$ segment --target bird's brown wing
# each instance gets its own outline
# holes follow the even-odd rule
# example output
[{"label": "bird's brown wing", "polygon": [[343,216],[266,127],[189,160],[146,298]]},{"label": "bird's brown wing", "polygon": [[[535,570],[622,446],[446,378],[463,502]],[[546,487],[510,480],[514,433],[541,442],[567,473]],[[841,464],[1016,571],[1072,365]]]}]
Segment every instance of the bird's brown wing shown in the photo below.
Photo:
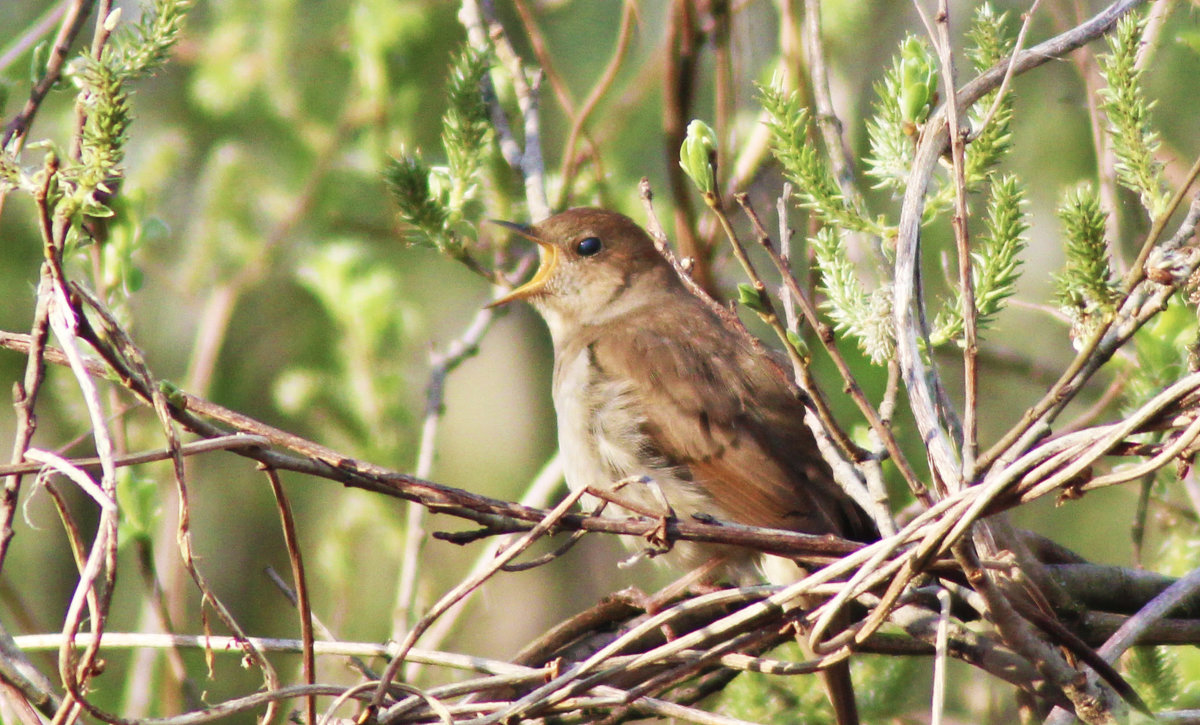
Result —
[{"label": "bird's brown wing", "polygon": [[646,310],[626,325],[629,335],[602,335],[590,345],[590,352],[600,372],[637,382],[637,399],[645,401],[644,431],[660,455],[669,463],[687,468],[694,482],[705,489],[721,512],[740,523],[867,540],[877,537],[872,521],[833,480],[827,463],[821,458],[810,431],[803,422],[804,406],[790,392],[778,370],[749,348],[698,302],[681,319],[675,307],[670,317]]}]

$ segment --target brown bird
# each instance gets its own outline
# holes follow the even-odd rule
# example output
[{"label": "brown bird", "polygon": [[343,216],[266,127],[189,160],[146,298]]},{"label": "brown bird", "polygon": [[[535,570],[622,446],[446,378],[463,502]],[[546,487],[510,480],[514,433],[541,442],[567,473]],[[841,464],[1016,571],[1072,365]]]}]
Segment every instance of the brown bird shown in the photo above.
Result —
[{"label": "brown bird", "polygon": [[[625,486],[620,493],[647,510],[663,509],[651,486],[657,486],[678,517],[700,514],[738,523],[869,541],[879,536],[871,519],[836,483],[804,420],[805,406],[785,381],[782,370],[745,342],[684,285],[645,231],[626,216],[601,209],[575,208],[553,216],[531,228],[502,223],[541,246],[541,265],[532,279],[494,304],[528,300],[547,321],[554,347],[553,397],[566,479],[571,488],[609,489],[618,481],[646,476],[654,484]],[[678,563],[691,568],[722,557],[717,576],[745,583],[763,580],[762,557],[753,551],[681,542],[670,553]],[[855,722],[852,692],[849,703],[835,704],[840,722]]]}]

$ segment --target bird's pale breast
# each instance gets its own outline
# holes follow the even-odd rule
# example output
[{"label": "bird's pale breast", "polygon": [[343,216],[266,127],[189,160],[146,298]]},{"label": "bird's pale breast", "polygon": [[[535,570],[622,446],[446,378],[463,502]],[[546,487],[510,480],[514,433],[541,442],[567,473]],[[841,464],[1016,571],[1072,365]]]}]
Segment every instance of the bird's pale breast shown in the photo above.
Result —
[{"label": "bird's pale breast", "polygon": [[[661,456],[644,430],[646,416],[637,403],[633,384],[606,374],[593,364],[589,348],[582,348],[569,357],[556,361],[553,395],[558,421],[558,439],[568,485],[574,490],[586,487],[610,491],[617,482],[627,481],[614,496],[632,504],[641,511],[662,515],[672,513],[682,521],[691,520],[692,514],[701,513],[724,520],[731,519],[702,488],[691,481],[686,467],[673,466]],[[676,542],[668,557],[674,563],[687,568],[698,566],[719,553],[731,559],[725,575],[737,580],[757,580],[755,556],[743,550],[725,550],[710,545]],[[611,516],[627,516],[635,514],[611,503],[604,512]],[[653,487],[660,489],[672,509],[667,512]],[[644,477],[650,482],[632,480]]]}]

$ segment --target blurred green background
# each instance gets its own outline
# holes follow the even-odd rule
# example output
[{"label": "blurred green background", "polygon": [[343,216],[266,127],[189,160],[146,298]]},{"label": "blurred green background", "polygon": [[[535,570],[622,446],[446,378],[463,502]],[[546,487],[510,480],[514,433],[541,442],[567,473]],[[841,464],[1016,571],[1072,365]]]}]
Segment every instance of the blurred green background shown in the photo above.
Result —
[{"label": "blurred green background", "polygon": [[[415,467],[430,353],[458,337],[490,295],[485,282],[432,250],[408,246],[380,176],[389,155],[418,149],[429,163],[442,163],[440,136],[447,68],[464,39],[455,4],[441,0],[227,0],[196,3],[167,67],[134,87],[134,119],[113,233],[137,240],[133,258],[145,281],[121,308],[154,373],[198,395],[355,456],[404,471]],[[1074,63],[1054,62],[1016,81],[1015,151],[1004,166],[1026,180],[1032,226],[1018,303],[1004,314],[984,345],[982,441],[992,442],[1044,391],[1073,352],[1065,323],[1054,318],[1050,277],[1063,263],[1055,208],[1064,189],[1097,176],[1084,84]],[[555,449],[548,335],[530,309],[507,310],[472,358],[449,379],[432,480],[500,498],[517,498]],[[400,502],[288,474],[314,594],[314,610],[342,639],[379,641],[392,635],[405,514]],[[250,463],[226,454],[191,460],[193,525],[200,565],[249,632],[266,636],[297,636],[296,618],[262,570],[289,570],[270,490]],[[635,186],[642,175],[663,192],[676,157],[660,136],[666,1],[639,3],[628,57],[587,127],[604,160],[603,186],[578,189],[574,204],[605,202],[643,220]],[[647,565],[617,570],[620,547],[593,536],[564,559],[532,572],[501,575],[488,584],[445,647],[490,656],[506,657],[550,624],[631,583],[650,588],[664,577]],[[910,1],[825,0],[823,7],[834,101],[855,152],[864,154],[872,91],[904,34],[924,32]],[[11,557],[0,580],[0,611],[10,631],[55,631],[74,584],[74,568],[48,499],[29,487]],[[1200,75],[1195,4],[1178,3],[1158,39],[1148,77],[1171,179],[1199,152],[1194,83]],[[578,105],[604,69],[616,42],[622,5],[617,2],[528,2],[563,82]],[[1060,509],[1045,501],[1020,511],[1018,521],[1101,561],[1128,564],[1135,489],[1107,489]],[[30,198],[13,192],[0,219],[0,329],[28,331],[41,249]],[[778,53],[779,1],[732,4],[737,133],[744,139],[755,124],[752,82],[768,80]],[[159,515],[147,528],[182,631],[199,631],[197,595],[185,582],[172,544],[174,495],[165,463],[138,471],[159,493]],[[33,52],[13,45],[60,2],[5,2],[0,39],[9,118],[27,95]],[[85,433],[74,383],[63,370],[50,370],[35,445],[53,449]],[[418,611],[459,580],[481,548],[430,541],[425,548]],[[43,107],[28,138],[64,144],[72,132],[74,93],[64,84]],[[112,630],[148,628],[133,552],[126,550]],[[1052,1],[1036,16],[1029,37],[1037,43],[1101,5]],[[558,169],[568,126],[547,84],[541,97],[547,169]],[[942,295],[952,263],[945,228],[927,232],[930,294]],[[205,685],[213,701],[256,685],[233,657],[219,657],[216,677]],[[704,52],[693,116],[713,120],[712,54]],[[99,679],[100,700],[115,706],[135,687],[118,676],[124,655],[114,655],[115,670]],[[748,188],[761,211],[772,208],[780,181],[770,167]],[[142,413],[126,421],[130,449],[154,446],[154,421]],[[519,51],[533,58],[513,7],[501,0],[496,7]],[[7,351],[0,356],[4,379],[19,380],[25,359]],[[716,267],[725,291],[741,278],[723,252]],[[1143,226],[1126,211],[1124,250],[1134,250]],[[1066,421],[1096,401],[1107,375],[1063,417]],[[894,216],[898,200],[870,191],[873,208]],[[856,358],[868,389],[880,390],[883,375]],[[952,387],[962,365],[948,354],[940,358]],[[459,522],[435,515],[429,528],[461,529]],[[12,416],[0,416],[0,440],[12,439]],[[1027,4],[998,2],[1015,18]],[[139,13],[138,3],[121,3],[127,20]],[[31,147],[22,163],[36,166],[41,152]],[[962,708],[982,710],[967,688]],[[820,374],[834,391],[841,385],[827,369]],[[911,424],[902,417],[899,428],[913,445]],[[299,668],[296,658],[280,657],[283,668]]]}]

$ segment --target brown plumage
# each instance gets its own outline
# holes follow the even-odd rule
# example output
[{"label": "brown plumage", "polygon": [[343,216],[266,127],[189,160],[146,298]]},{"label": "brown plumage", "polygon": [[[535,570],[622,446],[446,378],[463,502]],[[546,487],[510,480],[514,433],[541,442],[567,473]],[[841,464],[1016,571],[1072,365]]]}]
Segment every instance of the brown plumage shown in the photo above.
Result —
[{"label": "brown plumage", "polygon": [[[624,215],[598,209],[579,208],[560,213],[521,233],[543,246],[543,262],[535,278],[503,300],[527,299],[543,314],[550,328],[555,350],[554,397],[568,482],[574,488],[589,485],[604,487],[627,477],[645,475],[657,481],[679,516],[702,513],[743,524],[780,528],[868,541],[878,536],[872,521],[835,482],[804,421],[804,404],[792,394],[778,367],[766,360],[685,288],[645,231]],[[684,558],[693,564],[698,554],[687,550]]]},{"label": "brown plumage", "polygon": [[[870,541],[878,535],[868,515],[836,484],[804,420],[805,405],[791,393],[779,366],[770,362],[685,288],[645,231],[626,216],[599,209],[577,208],[553,216],[530,229],[507,225],[541,246],[542,264],[532,280],[495,304],[526,298],[546,319],[553,340],[555,357],[553,393],[566,478],[573,489],[589,486],[604,489],[623,479],[644,476],[654,480],[679,518],[701,513],[732,522]],[[718,575],[744,582],[762,581],[761,557],[750,551],[678,542],[670,555],[686,566],[698,566],[717,556],[724,558]],[[840,723],[856,721],[848,671],[843,666],[827,675],[842,692],[832,695]],[[633,484],[620,491],[646,510],[661,510],[661,505],[648,486]],[[772,579],[786,579],[789,574],[771,566]]]}]

